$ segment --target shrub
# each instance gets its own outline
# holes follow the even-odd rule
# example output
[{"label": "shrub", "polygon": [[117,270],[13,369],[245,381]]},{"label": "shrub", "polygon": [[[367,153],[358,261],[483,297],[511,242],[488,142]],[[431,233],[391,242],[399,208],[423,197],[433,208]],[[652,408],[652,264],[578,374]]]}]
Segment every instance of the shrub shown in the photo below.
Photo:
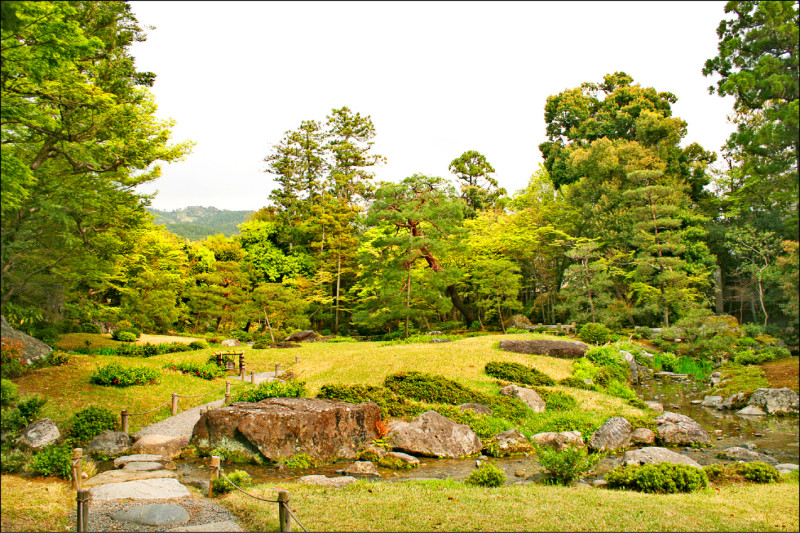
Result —
[{"label": "shrub", "polygon": [[672,352],[654,353],[653,362],[655,368],[661,371],[667,371],[674,372],[678,370],[679,360]]},{"label": "shrub", "polygon": [[[251,478],[249,474],[245,471],[239,470],[234,470],[234,471],[226,475],[231,481],[238,486],[243,488],[250,484]],[[221,476],[220,476],[212,481],[213,494],[224,494],[234,490],[234,486]]]},{"label": "shrub", "polygon": [[496,378],[528,385],[551,386],[556,383],[551,377],[537,370],[518,363],[508,362],[488,362],[485,368],[486,374]]},{"label": "shrub", "polygon": [[407,399],[400,397],[392,391],[384,387],[365,385],[349,385],[327,384],[322,386],[316,398],[335,400],[356,404],[371,401],[377,404],[381,409],[382,417],[401,417],[408,413],[411,406]]},{"label": "shrub", "polygon": [[2,379],[0,382],[0,408],[4,409],[12,407],[17,404],[19,399],[18,392],[18,385],[7,379]]},{"label": "shrub", "polygon": [[600,323],[594,323],[590,322],[582,325],[578,332],[578,338],[584,342],[594,344],[602,344],[608,341],[611,335],[611,332],[608,327]]},{"label": "shrub", "polygon": [[636,400],[638,398],[635,392],[623,382],[616,380],[612,380],[607,385],[605,391],[609,395],[628,400]]},{"label": "shrub", "polygon": [[30,335],[52,346],[57,342],[60,336],[60,333],[57,326],[53,324],[48,324],[39,326],[30,331]]},{"label": "shrub", "polygon": [[117,418],[113,412],[104,407],[91,406],[75,413],[70,420],[69,436],[79,444],[87,443],[95,437],[105,430],[115,430]]},{"label": "shrub", "polygon": [[[762,326],[758,324],[752,323],[748,323],[740,325],[740,331],[744,338],[748,337],[752,339],[761,335],[764,331]],[[744,339],[740,339],[736,341],[738,343]],[[743,346],[745,345],[739,344]]]},{"label": "shrub", "polygon": [[587,383],[582,379],[592,379],[590,378],[579,378],[575,376],[571,377],[565,378],[559,381],[558,384],[563,386],[585,390],[593,391],[597,391],[599,388],[596,384]]},{"label": "shrub", "polygon": [[485,462],[478,468],[471,473],[466,481],[467,484],[485,487],[498,487],[503,485],[506,481],[506,477],[504,473],[501,469],[489,462]]},{"label": "shrub", "polygon": [[619,366],[602,366],[596,378],[597,385],[607,386],[610,382],[614,381],[627,382],[628,372],[627,367],[623,368]]},{"label": "shrub", "polygon": [[559,452],[548,446],[535,446],[539,462],[545,469],[547,482],[560,485],[568,485],[576,479],[593,468],[603,456],[602,454],[587,454],[586,447],[568,446]]},{"label": "shrub", "polygon": [[188,346],[191,350],[195,350],[208,349],[209,345],[206,341],[202,340],[195,340],[197,341],[192,341]]},{"label": "shrub", "polygon": [[[141,332],[137,329],[132,327],[120,327],[117,329],[113,330],[112,335],[113,340],[123,341],[125,339],[130,338],[130,335],[125,335],[124,338],[120,335],[127,334],[133,334],[133,342],[137,339],[141,336]],[[124,341],[127,342],[132,342],[132,341]]]},{"label": "shrub", "polygon": [[743,347],[750,348],[754,347],[758,344],[757,343],[755,339],[751,337],[743,337],[737,340],[736,339],[736,343],[739,347]]},{"label": "shrub", "polygon": [[665,341],[673,342],[680,337],[680,333],[679,333],[678,329],[671,327],[666,327],[661,330],[660,338]]},{"label": "shrub", "polygon": [[453,405],[472,402],[479,402],[485,398],[479,395],[458,383],[441,376],[418,372],[408,372],[390,375],[385,378],[384,386],[401,396],[430,403],[443,403]]},{"label": "shrub", "polygon": [[587,359],[597,366],[620,366],[624,364],[624,359],[619,350],[613,346],[604,346],[590,349],[585,354],[585,358]]},{"label": "shrub", "polygon": [[712,464],[703,468],[709,480],[715,482],[737,482],[748,481],[756,483],[772,483],[780,480],[780,473],[772,466],[766,463],[759,461],[744,463]]},{"label": "shrub", "polygon": [[769,347],[761,350],[761,353],[765,355],[767,361],[771,361],[786,358],[791,357],[791,352],[789,349],[782,347]]},{"label": "shrub", "polygon": [[0,454],[0,472],[7,474],[17,473],[21,472],[23,468],[30,458],[28,455],[18,450],[13,450],[11,451],[3,451]]},{"label": "shrub", "polygon": [[54,476],[66,479],[71,477],[72,469],[72,451],[67,444],[52,444],[45,447],[33,456],[28,466],[35,473],[44,476]]},{"label": "shrub", "polygon": [[635,332],[643,339],[649,339],[651,338],[653,334],[652,329],[646,326],[638,326],[635,328]]},{"label": "shrub", "polygon": [[67,353],[60,350],[52,350],[48,355],[45,360],[46,364],[53,366],[60,366],[69,364],[70,360],[70,355]]},{"label": "shrub", "polygon": [[270,347],[270,341],[265,338],[264,338],[256,340],[251,348],[256,349],[266,349]]},{"label": "shrub", "polygon": [[21,362],[24,351],[23,345],[21,341],[6,338],[2,338],[0,345],[0,375],[3,378],[14,378],[19,377],[24,374],[25,369]]},{"label": "shrub", "polygon": [[579,380],[586,379],[590,379],[594,380],[601,370],[595,366],[592,361],[586,358],[581,358],[573,361],[573,377]]},{"label": "shrub", "polygon": [[577,408],[578,404],[574,397],[562,391],[554,391],[545,389],[538,387],[534,387],[534,389],[545,402],[547,409],[553,411],[569,411]]},{"label": "shrub", "polygon": [[80,331],[84,333],[101,334],[102,331],[100,325],[88,322],[80,324]]},{"label": "shrub", "polygon": [[263,382],[255,387],[241,390],[234,396],[233,401],[238,402],[257,402],[263,399],[277,397],[301,397],[306,392],[305,383],[301,382],[292,382],[272,381],[270,382]]},{"label": "shrub", "polygon": [[225,368],[212,363],[181,362],[179,363],[171,363],[163,365],[165,369],[176,370],[186,374],[191,374],[206,380],[210,380],[224,376],[226,372]]},{"label": "shrub", "polygon": [[752,350],[745,350],[738,352],[734,358],[734,362],[741,365],[752,365],[759,364],[765,361],[765,355],[761,353],[757,353]]},{"label": "shrub", "polygon": [[136,341],[136,336],[132,332],[124,331],[119,332],[115,331],[114,336],[115,340],[123,342],[132,342]]},{"label": "shrub", "polygon": [[43,406],[47,403],[47,399],[38,395],[32,395],[18,403],[17,407],[23,420],[24,420],[26,425],[31,423],[39,418],[39,414]]},{"label": "shrub", "polygon": [[144,367],[124,367],[118,363],[111,363],[99,369],[90,378],[91,383],[103,386],[110,386],[123,387],[151,383],[155,383],[159,380],[160,373],[157,369]]},{"label": "shrub", "polygon": [[606,480],[610,488],[621,488],[650,493],[660,493],[665,494],[683,492],[688,493],[707,486],[708,479],[704,471],[693,466],[682,464],[661,463],[655,464],[618,466],[606,474]]},{"label": "shrub", "polygon": [[314,467],[318,465],[318,461],[309,455],[304,453],[300,453],[292,456],[285,459],[284,463],[287,468],[303,469],[310,468]]}]

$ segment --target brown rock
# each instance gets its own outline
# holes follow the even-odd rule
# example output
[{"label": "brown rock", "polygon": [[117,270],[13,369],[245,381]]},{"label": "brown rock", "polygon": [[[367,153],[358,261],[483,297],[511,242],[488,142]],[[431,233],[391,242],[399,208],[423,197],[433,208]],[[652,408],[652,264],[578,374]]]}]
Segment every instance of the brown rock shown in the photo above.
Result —
[{"label": "brown rock", "polygon": [[394,421],[390,424],[387,438],[395,450],[416,455],[452,458],[466,456],[479,452],[482,447],[480,439],[467,425],[458,424],[434,411],[427,411],[411,422]]},{"label": "brown rock", "polygon": [[135,442],[131,448],[131,453],[161,455],[170,458],[175,458],[180,455],[184,437],[177,436],[151,435],[144,435]]},{"label": "brown rock", "polygon": [[546,405],[544,401],[534,390],[517,386],[512,384],[507,386],[500,390],[500,394],[502,395],[519,398],[522,401],[536,413],[545,411]]},{"label": "brown rock", "polygon": [[545,432],[532,435],[531,441],[540,446],[549,446],[559,451],[563,450],[569,446],[574,446],[581,447],[585,446],[582,435],[579,431],[571,431],[567,432]]},{"label": "brown rock", "polygon": [[636,450],[624,452],[622,462],[623,466],[632,465],[657,464],[666,462],[673,464],[686,464],[701,469],[701,465],[689,457],[661,447],[647,447]]},{"label": "brown rock", "polygon": [[498,456],[503,456],[530,452],[532,448],[531,444],[525,436],[517,429],[510,429],[493,436],[489,441],[487,448],[496,448],[495,451]]},{"label": "brown rock", "polygon": [[269,398],[256,403],[237,402],[227,407],[218,408],[203,414],[194,428],[191,442],[202,451],[209,451],[218,446],[231,451],[235,451],[254,458],[265,457],[272,461],[276,461],[302,453],[323,461],[331,461],[338,457],[354,457],[359,446],[377,437],[376,424],[380,418],[380,408],[373,402],[357,404],[328,400],[303,398]]},{"label": "brown rock", "polygon": [[312,330],[303,330],[291,334],[284,340],[287,342],[313,342],[319,340],[320,336]]},{"label": "brown rock", "polygon": [[155,471],[132,471],[121,469],[123,470],[109,470],[96,475],[83,482],[82,485],[87,488],[91,486],[106,484],[148,479],[165,478],[178,478],[177,472],[162,469]]},{"label": "brown rock", "polygon": [[685,446],[694,444],[707,445],[711,445],[711,438],[708,434],[696,421],[685,415],[669,412],[663,412],[665,413],[656,418],[658,438],[663,444]]},{"label": "brown rock", "polygon": [[651,430],[647,428],[636,428],[631,435],[631,441],[635,444],[653,444],[656,438],[656,434]]},{"label": "brown rock", "polygon": [[381,477],[377,470],[376,466],[371,461],[355,461],[353,464],[338,472],[344,475],[350,476],[358,478],[371,477]]},{"label": "brown rock", "polygon": [[568,341],[536,339],[538,340],[506,340],[500,341],[499,348],[503,350],[519,353],[544,355],[553,357],[573,359],[582,357],[588,349],[587,345],[581,342],[575,341]]},{"label": "brown rock", "polygon": [[466,403],[458,406],[461,411],[471,410],[477,414],[491,415],[493,412],[492,408],[483,404],[475,403]]},{"label": "brown rock", "polygon": [[659,412],[663,412],[664,411],[664,407],[662,403],[655,401],[645,401],[644,403],[651,409]]},{"label": "brown rock", "polygon": [[624,417],[612,417],[605,422],[598,430],[594,432],[589,442],[589,446],[596,451],[613,451],[626,448],[630,445],[631,436],[633,429],[630,423]]}]

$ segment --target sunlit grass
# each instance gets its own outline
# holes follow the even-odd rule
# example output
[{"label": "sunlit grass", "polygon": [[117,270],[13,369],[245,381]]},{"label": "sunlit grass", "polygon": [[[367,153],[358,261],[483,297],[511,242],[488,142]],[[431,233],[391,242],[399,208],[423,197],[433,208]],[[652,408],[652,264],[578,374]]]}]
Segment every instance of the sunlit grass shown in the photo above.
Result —
[{"label": "sunlit grass", "polygon": [[69,524],[69,511],[75,503],[75,493],[71,491],[70,482],[52,478],[27,478],[11,475],[1,475],[2,495],[0,502],[0,531],[58,531],[75,530],[75,524]]}]

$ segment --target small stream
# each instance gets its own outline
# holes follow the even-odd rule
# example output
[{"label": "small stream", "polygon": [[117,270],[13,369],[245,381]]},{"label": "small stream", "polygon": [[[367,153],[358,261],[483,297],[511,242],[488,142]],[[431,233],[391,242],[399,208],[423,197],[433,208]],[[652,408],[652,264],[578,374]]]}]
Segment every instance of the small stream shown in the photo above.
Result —
[{"label": "small stream", "polygon": [[[691,379],[679,380],[667,377],[645,380],[634,388],[642,400],[660,401],[666,410],[687,415],[698,422],[712,436],[713,446],[705,449],[679,448],[673,450],[690,457],[702,465],[723,462],[714,455],[725,448],[753,443],[756,451],[772,456],[780,463],[800,463],[798,417],[748,417],[737,415],[732,411],[720,411],[691,404],[691,400],[702,400],[708,387]],[[377,467],[383,482],[435,479],[465,480],[476,467],[476,459],[443,459],[421,458],[419,468],[399,471]],[[312,474],[322,474],[330,477],[353,462],[347,461],[339,463],[306,469],[282,469],[272,466],[222,464],[224,471],[239,469],[247,471],[256,483],[273,483],[278,484]],[[532,455],[491,459],[492,463],[501,468],[507,476],[507,484],[522,484],[540,481],[542,468]],[[194,484],[208,480],[207,459],[192,458],[176,460],[178,477],[183,483]],[[621,462],[622,452],[605,457],[596,468],[593,476],[587,477],[586,481],[596,479]]]}]

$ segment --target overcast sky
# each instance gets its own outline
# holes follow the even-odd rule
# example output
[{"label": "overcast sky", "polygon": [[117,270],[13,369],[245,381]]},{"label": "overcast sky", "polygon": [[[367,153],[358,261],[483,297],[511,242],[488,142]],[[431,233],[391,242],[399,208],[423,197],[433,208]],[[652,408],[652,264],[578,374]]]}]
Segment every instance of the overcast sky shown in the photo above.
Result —
[{"label": "overcast sky", "polygon": [[162,178],[138,189],[148,193],[159,190],[152,207],[170,210],[193,205],[252,211],[266,205],[273,184],[263,159],[288,130],[297,128],[303,120],[323,121],[332,109],[344,106],[371,117],[377,130],[374,151],[388,158],[375,172],[378,180],[398,181],[416,172],[450,178],[448,163],[468,149],[480,151],[496,169],[495,178],[511,193],[524,187],[542,160],[538,145],[545,140],[544,107],[547,97],[616,71],[626,72],[642,85],[678,95],[673,114],[689,122],[685,144],[696,142],[717,152],[733,129],[726,117],[732,112],[732,100],[707,93],[714,79],[702,76],[703,63],[717,53],[716,29],[724,14],[724,2],[167,2],[132,2],[132,8],[141,25],[155,26],[145,42],[132,47],[138,69],[158,75],[153,89],[161,117],[175,119],[174,140],[196,141],[193,153],[181,162],[165,165]]}]

